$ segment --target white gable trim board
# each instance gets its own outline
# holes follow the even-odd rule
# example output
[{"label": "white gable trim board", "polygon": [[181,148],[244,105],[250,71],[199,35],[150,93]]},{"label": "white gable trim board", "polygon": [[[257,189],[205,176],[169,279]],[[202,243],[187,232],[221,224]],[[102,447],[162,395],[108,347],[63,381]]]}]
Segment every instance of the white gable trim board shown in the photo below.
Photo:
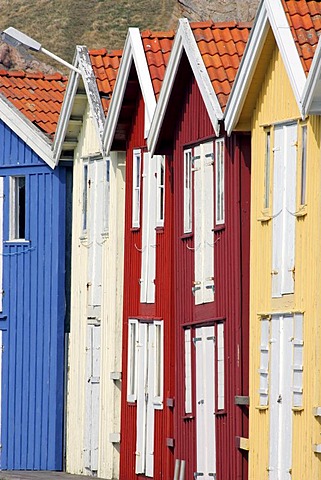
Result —
[{"label": "white gable trim board", "polygon": [[321,38],[319,38],[318,45],[313,57],[313,60],[309,72],[302,96],[302,114],[303,118],[309,114],[321,114],[321,48]]},{"label": "white gable trim board", "polygon": [[165,116],[183,51],[185,51],[200,91],[215,132],[218,137],[219,133],[219,122],[223,117],[223,113],[212,85],[191,28],[187,19],[180,19],[178,31],[177,31],[169,61],[165,74],[161,90],[154,117],[151,126],[147,142],[149,150],[153,155],[165,117]]},{"label": "white gable trim board", "polygon": [[[105,117],[100,97],[97,86],[96,79],[92,66],[88,52],[87,47],[83,46],[77,46],[74,64],[81,72],[81,76],[83,81],[88,101],[93,117],[93,121],[97,134],[101,151],[103,154],[103,143],[102,141]],[[70,117],[80,78],[78,72],[72,71],[69,78],[61,111],[59,118],[55,137],[53,145],[53,151],[54,161],[56,165],[58,164]]]},{"label": "white gable trim board", "polygon": [[238,121],[260,57],[270,25],[287,71],[289,78],[300,112],[301,112],[301,100],[306,80],[305,74],[300,59],[295,43],[280,0],[262,0],[259,6],[254,26],[249,39],[229,98],[225,112],[225,129],[230,136]]},{"label": "white gable trim board", "polygon": [[109,111],[104,128],[103,137],[103,143],[105,151],[108,155],[110,151],[114,136],[121,108],[130,71],[133,62],[134,62],[145,104],[145,138],[147,134],[156,106],[156,101],[151,79],[146,58],[140,33],[138,28],[129,28],[121,61],[110,105]]}]

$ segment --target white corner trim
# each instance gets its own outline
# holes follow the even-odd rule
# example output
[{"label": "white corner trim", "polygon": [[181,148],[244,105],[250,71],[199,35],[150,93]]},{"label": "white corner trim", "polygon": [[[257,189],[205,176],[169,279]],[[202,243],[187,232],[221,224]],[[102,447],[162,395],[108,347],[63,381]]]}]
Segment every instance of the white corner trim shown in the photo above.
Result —
[{"label": "white corner trim", "polygon": [[53,169],[55,168],[55,164],[52,151],[51,143],[47,136],[43,133],[16,108],[12,103],[8,101],[4,95],[0,94],[0,119],[15,133],[46,163]]},{"label": "white corner trim", "polygon": [[305,74],[288,22],[282,5],[280,0],[265,0],[266,9],[271,26],[284,63],[286,68],[293,91],[300,110],[301,112],[301,103],[300,103],[306,80]]},{"label": "white corner trim", "polygon": [[225,111],[225,129],[229,137],[237,124],[247,96],[265,41],[269,28],[269,23],[264,3],[264,0],[261,0],[253,28],[243,55],[236,77]]},{"label": "white corner trim", "polygon": [[138,28],[129,28],[122,56],[112,97],[103,132],[103,143],[106,156],[110,151],[114,136],[123,100],[132,63],[134,62],[137,74],[145,105],[145,131],[149,130],[149,126],[154,114],[156,106],[156,101],[151,79],[141,37],[140,33]]},{"label": "white corner trim", "polygon": [[[60,156],[68,124],[70,117],[74,99],[76,94],[79,82],[79,74],[72,70],[67,85],[63,102],[61,110],[58,121],[56,132],[54,139],[53,146],[53,158],[56,166],[59,162]],[[74,62],[74,66],[78,67],[78,61]]]},{"label": "white corner trim", "polygon": [[316,88],[320,81],[321,71],[321,38],[319,38],[318,44],[314,54],[313,60],[308,75],[302,95],[301,101],[302,109],[302,116],[303,118],[310,113],[310,109],[314,98]]},{"label": "white corner trim", "polygon": [[177,31],[163,82],[154,117],[151,126],[147,142],[148,148],[152,155],[154,155],[161,128],[163,124],[167,108],[170,98],[183,51],[185,51],[200,91],[216,135],[219,136],[219,122],[223,117],[223,113],[212,85],[191,28],[187,19],[184,18],[179,20],[179,27]]}]

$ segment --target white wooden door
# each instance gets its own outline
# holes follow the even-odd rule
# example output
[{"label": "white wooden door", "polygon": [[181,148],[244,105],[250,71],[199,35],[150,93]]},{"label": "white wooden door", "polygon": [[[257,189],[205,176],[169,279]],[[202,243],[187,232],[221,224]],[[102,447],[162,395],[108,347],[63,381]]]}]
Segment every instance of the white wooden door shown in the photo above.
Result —
[{"label": "white wooden door", "polygon": [[154,324],[139,323],[139,334],[137,360],[138,364],[137,393],[137,421],[136,454],[136,468],[135,470],[137,474],[143,474],[149,477],[153,477],[154,457],[154,406],[153,402],[154,390],[154,368],[155,328]]},{"label": "white wooden door", "polygon": [[196,350],[196,431],[197,453],[197,469],[194,475],[195,479],[201,478],[203,480],[214,480],[216,473],[216,449],[215,426],[215,404],[214,400],[215,382],[214,384],[215,374],[214,366],[215,358],[215,345],[214,326],[196,327],[194,342]]},{"label": "white wooden door", "polygon": [[98,471],[98,454],[99,432],[99,414],[100,392],[100,340],[101,332],[100,325],[88,325],[87,328],[86,365],[86,399],[84,453],[85,468],[93,472]]},{"label": "white wooden door", "polygon": [[292,367],[293,361],[292,357],[293,353],[293,316],[288,316],[274,315],[271,320],[271,337],[270,342],[271,346],[270,393],[270,425],[269,480],[291,480],[292,453]]}]

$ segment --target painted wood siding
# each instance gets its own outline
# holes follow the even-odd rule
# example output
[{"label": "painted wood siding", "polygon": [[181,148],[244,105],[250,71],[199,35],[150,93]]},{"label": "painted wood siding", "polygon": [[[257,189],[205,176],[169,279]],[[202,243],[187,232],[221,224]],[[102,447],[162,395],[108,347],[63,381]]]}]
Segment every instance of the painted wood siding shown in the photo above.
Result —
[{"label": "painted wood siding", "polygon": [[[1,413],[1,469],[58,470],[62,468],[63,452],[64,333],[65,307],[65,200],[66,172],[63,166],[53,171],[48,167],[6,127],[0,121],[0,133],[4,147],[1,151],[0,172],[4,182],[3,282],[4,294],[3,309],[0,319],[0,328],[3,332],[2,396]],[[9,184],[10,176],[26,175],[26,241],[9,241]]]},{"label": "painted wood siding", "polygon": [[173,433],[172,421],[173,415],[172,408],[167,406],[166,399],[174,397],[173,384],[173,323],[172,300],[173,291],[172,276],[172,199],[173,187],[172,166],[170,161],[166,158],[165,171],[165,219],[164,228],[156,229],[156,272],[155,287],[156,291],[154,303],[140,303],[140,292],[142,233],[142,229],[132,229],[132,182],[133,148],[145,148],[144,131],[144,104],[141,94],[137,100],[137,109],[132,120],[132,127],[128,137],[126,155],[126,190],[125,197],[126,201],[125,220],[124,286],[123,336],[122,385],[121,438],[120,455],[121,453],[120,478],[132,479],[138,478],[135,473],[135,465],[137,408],[136,403],[127,402],[128,320],[133,318],[148,321],[159,319],[163,320],[164,330],[164,369],[162,373],[164,377],[164,395],[163,408],[154,411],[154,479],[164,479],[171,478],[173,471],[173,451],[166,443],[166,439],[173,439]]},{"label": "painted wood siding", "polygon": [[[102,478],[113,479],[118,477],[119,467],[119,444],[110,442],[115,438],[110,435],[120,433],[120,380],[112,380],[111,372],[120,372],[122,307],[124,196],[124,156],[115,154],[110,159],[110,202],[109,233],[98,239],[101,249],[101,297],[100,316],[101,320],[100,355],[100,374],[99,405],[97,415],[99,419],[98,431],[94,431],[98,438],[98,450],[97,455],[98,465],[97,475]],[[87,443],[88,422],[95,421],[86,411],[86,350],[88,314],[88,292],[87,285],[90,273],[89,264],[91,256],[88,243],[82,231],[83,215],[83,159],[99,153],[99,145],[89,108],[88,106],[84,116],[84,123],[79,138],[78,147],[75,153],[74,168],[73,213],[72,238],[71,322],[69,340],[68,366],[67,433],[66,469],[70,474],[87,474],[84,448]],[[99,198],[97,207],[104,213],[104,198]],[[92,214],[89,208],[87,215]]]},{"label": "painted wood siding", "polygon": [[[273,157],[271,153],[270,209],[264,209],[265,146],[266,134],[264,127],[277,122],[299,122],[300,116],[280,54],[275,45],[268,61],[259,63],[258,69],[265,69],[264,78],[258,93],[251,90],[249,95],[257,95],[255,108],[252,112],[252,154],[253,158],[251,195],[252,201],[251,219],[250,338],[250,395],[251,399],[250,416],[250,453],[249,478],[269,479],[269,459],[270,409],[269,405],[260,407],[260,376],[258,372],[260,365],[261,323],[260,318],[265,315],[298,312],[303,312],[304,349],[303,358],[303,409],[292,410],[293,443],[292,448],[292,480],[304,478],[319,478],[321,474],[321,466],[318,454],[313,453],[312,445],[320,442],[320,422],[313,414],[313,408],[321,404],[320,372],[320,354],[319,341],[321,328],[319,319],[320,303],[319,287],[320,255],[319,251],[320,225],[320,134],[320,117],[310,117],[307,121],[307,205],[301,210],[302,216],[295,216],[295,255],[294,294],[284,295],[280,298],[272,298],[272,223],[271,215],[273,203],[272,193],[273,169]],[[297,150],[298,154],[297,173],[297,197],[296,202],[299,211],[300,171],[300,135]],[[273,135],[271,144],[273,148]]]},{"label": "painted wood siding", "polygon": [[184,329],[192,327],[192,337],[196,337],[194,328],[201,325],[205,326],[215,323],[220,320],[224,320],[225,352],[225,408],[216,415],[216,426],[217,460],[216,464],[217,478],[234,479],[247,477],[247,466],[246,455],[235,447],[235,436],[247,436],[248,429],[247,408],[234,405],[234,395],[248,395],[248,278],[250,182],[250,141],[248,136],[240,135],[225,139],[225,224],[214,229],[211,245],[214,250],[214,273],[215,293],[213,302],[196,306],[192,291],[194,276],[194,252],[195,244],[193,235],[183,235],[183,150],[190,146],[197,145],[210,139],[215,140],[215,135],[195,80],[183,59],[176,83],[172,99],[181,98],[178,103],[173,99],[173,109],[179,112],[174,125],[174,147],[173,160],[174,182],[174,219],[175,329],[176,354],[175,359],[176,378],[175,411],[175,457],[186,461],[186,478],[192,478],[196,468],[196,443],[189,440],[196,437],[195,347],[192,343],[192,382],[194,386],[191,415],[185,415]]}]

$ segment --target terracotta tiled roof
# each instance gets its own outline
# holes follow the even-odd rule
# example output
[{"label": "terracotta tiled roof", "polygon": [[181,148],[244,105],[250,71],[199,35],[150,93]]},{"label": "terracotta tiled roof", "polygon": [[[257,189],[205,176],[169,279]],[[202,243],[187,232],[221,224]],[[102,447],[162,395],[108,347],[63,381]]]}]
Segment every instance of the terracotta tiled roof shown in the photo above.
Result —
[{"label": "terracotta tiled roof", "polygon": [[222,109],[224,110],[239,66],[243,55],[250,32],[251,24],[249,23],[223,22],[215,23],[211,21],[205,22],[192,22],[190,25],[214,89]]},{"label": "terracotta tiled roof", "polygon": [[150,73],[154,91],[156,98],[158,98],[162,82],[165,74],[165,70],[168,63],[171,50],[174,39],[175,33],[174,31],[162,32],[152,32],[148,30],[141,32],[141,36]]},{"label": "terracotta tiled roof", "polygon": [[105,49],[98,50],[93,50],[89,51],[89,54],[93,68],[102,102],[103,108],[106,115],[107,113],[111,98],[117,75],[122,54],[122,50],[117,50],[109,52]]},{"label": "terracotta tiled roof", "polygon": [[301,60],[305,73],[307,74],[310,68],[315,50],[317,46],[319,37],[321,33],[321,2],[313,0],[282,0],[283,7],[289,23]]},{"label": "terracotta tiled roof", "polygon": [[67,81],[67,78],[60,74],[46,75],[42,73],[27,73],[23,71],[12,71],[0,70],[0,94],[4,95],[14,106],[34,124],[52,138],[55,133],[59,115],[62,104]]}]

